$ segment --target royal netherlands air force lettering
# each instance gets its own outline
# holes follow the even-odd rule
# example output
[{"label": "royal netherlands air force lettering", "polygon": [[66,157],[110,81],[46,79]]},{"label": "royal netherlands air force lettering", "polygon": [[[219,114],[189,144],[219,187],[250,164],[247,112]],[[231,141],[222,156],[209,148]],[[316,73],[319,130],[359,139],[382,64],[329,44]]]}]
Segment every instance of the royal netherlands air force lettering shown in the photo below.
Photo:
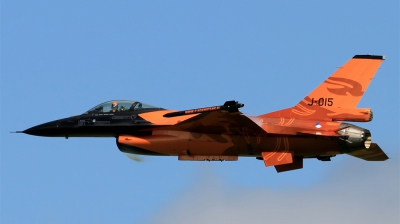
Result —
[{"label": "royal netherlands air force lettering", "polygon": [[311,106],[315,105],[320,106],[333,106],[333,98],[319,98],[318,100],[314,100],[314,98],[312,98],[310,103],[306,105]]},{"label": "royal netherlands air force lettering", "polygon": [[222,107],[218,106],[213,106],[215,107],[209,107],[196,109],[188,110],[185,111],[185,114],[189,114],[198,113],[206,112],[219,110]]}]

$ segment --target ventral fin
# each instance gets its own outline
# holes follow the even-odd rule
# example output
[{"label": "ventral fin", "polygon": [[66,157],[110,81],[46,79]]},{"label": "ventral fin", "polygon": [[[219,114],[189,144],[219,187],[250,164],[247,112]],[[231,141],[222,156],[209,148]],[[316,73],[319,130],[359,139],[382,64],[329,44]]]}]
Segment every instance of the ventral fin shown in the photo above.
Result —
[{"label": "ventral fin", "polygon": [[293,162],[293,152],[263,152],[261,153],[265,164],[265,166],[274,166],[278,165],[289,164]]},{"label": "ventral fin", "polygon": [[293,163],[288,164],[280,165],[275,166],[275,168],[278,173],[281,172],[289,171],[298,169],[302,169],[303,167],[303,158],[301,157],[294,157],[293,159]]}]

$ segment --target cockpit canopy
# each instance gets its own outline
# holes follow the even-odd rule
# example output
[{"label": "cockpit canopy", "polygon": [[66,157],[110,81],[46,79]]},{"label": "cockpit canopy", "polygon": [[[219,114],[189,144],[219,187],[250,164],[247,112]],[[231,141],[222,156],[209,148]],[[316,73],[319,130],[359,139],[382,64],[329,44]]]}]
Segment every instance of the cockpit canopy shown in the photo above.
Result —
[{"label": "cockpit canopy", "polygon": [[101,104],[91,109],[84,113],[85,114],[89,114],[110,113],[116,113],[126,111],[136,111],[154,109],[162,109],[162,108],[143,103],[137,101],[119,100],[114,100],[112,101],[108,101]]}]

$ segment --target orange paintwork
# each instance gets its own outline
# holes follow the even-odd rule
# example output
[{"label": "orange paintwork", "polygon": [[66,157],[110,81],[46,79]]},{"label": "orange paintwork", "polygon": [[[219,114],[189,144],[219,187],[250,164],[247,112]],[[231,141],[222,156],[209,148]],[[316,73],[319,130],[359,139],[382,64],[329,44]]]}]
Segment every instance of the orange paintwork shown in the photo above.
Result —
[{"label": "orange paintwork", "polygon": [[306,97],[293,107],[257,116],[247,116],[239,112],[189,110],[195,114],[170,117],[164,117],[163,115],[177,111],[165,110],[138,114],[139,116],[155,125],[150,136],[118,136],[118,143],[132,147],[132,150],[140,149],[164,155],[178,156],[179,160],[237,160],[238,156],[256,157],[263,160],[266,166],[274,166],[278,172],[303,168],[303,158],[317,158],[326,161],[332,156],[345,153],[367,160],[384,160],[388,158],[375,142],[371,144],[371,137],[369,131],[353,125],[342,123],[341,121],[367,122],[372,120],[372,111],[368,108],[355,108],[384,58],[380,56],[361,55],[352,58]]},{"label": "orange paintwork", "polygon": [[190,118],[197,115],[198,114],[193,114],[176,117],[167,118],[162,116],[167,113],[176,112],[176,110],[164,110],[162,111],[157,111],[140,114],[140,118],[141,117],[146,120],[150,121],[155,124],[160,125],[174,125],[182,121]]},{"label": "orange paintwork", "polygon": [[[341,67],[332,75],[306,97],[298,104],[310,104],[311,98],[317,99],[334,97],[333,105],[337,108],[355,108],[369,85],[370,82],[381,64],[382,60],[375,59],[353,58]],[[330,108],[325,104],[319,107],[326,108]]]},{"label": "orange paintwork", "polygon": [[278,165],[289,164],[293,162],[293,152],[262,152],[262,157],[266,166],[274,166]]},{"label": "orange paintwork", "polygon": [[296,106],[271,113],[263,115],[265,117],[279,117],[299,119],[305,119],[328,120],[332,121],[336,120],[347,121],[370,121],[370,111],[365,114],[367,109],[356,109],[357,105],[377,70],[383,60],[374,59],[352,58],[343,66],[301,101]]}]

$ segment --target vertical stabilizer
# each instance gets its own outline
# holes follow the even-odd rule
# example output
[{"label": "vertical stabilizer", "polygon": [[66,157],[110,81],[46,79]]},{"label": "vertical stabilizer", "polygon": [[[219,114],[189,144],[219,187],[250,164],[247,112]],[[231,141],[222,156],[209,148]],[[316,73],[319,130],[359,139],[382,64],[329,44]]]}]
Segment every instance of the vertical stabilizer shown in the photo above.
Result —
[{"label": "vertical stabilizer", "polygon": [[259,117],[284,117],[294,119],[311,119],[335,121],[353,121],[364,122],[371,121],[373,116],[372,111],[368,108],[364,108],[360,109],[356,107],[365,92],[371,81],[385,57],[374,55],[356,55],[341,67],[320,85],[296,105],[293,107],[262,115]]},{"label": "vertical stabilizer", "polygon": [[366,90],[379,67],[381,63],[385,58],[384,56],[370,55],[356,55],[341,67],[312,92],[301,101],[298,105],[308,108],[322,107],[323,108],[355,108]]}]

